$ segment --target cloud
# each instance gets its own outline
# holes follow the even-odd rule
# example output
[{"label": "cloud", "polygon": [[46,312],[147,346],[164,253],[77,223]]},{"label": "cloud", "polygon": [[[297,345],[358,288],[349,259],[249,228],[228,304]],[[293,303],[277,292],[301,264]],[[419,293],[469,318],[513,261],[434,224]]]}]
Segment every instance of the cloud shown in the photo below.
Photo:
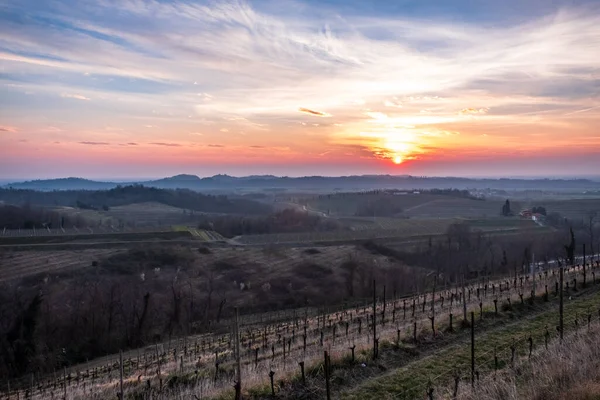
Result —
[{"label": "cloud", "polygon": [[[250,136],[262,129],[260,140],[267,142],[289,128],[319,137],[314,147],[327,145],[337,134],[385,130],[392,137],[409,125],[416,129],[435,124],[448,131],[462,131],[461,139],[469,135],[463,124],[473,124],[473,131],[519,123],[553,126],[555,137],[567,137],[584,123],[591,124],[599,114],[591,100],[600,80],[597,69],[600,46],[600,12],[595,8],[555,7],[513,19],[494,15],[486,21],[465,14],[459,25],[451,15],[428,17],[420,12],[409,13],[355,12],[351,6],[334,9],[333,3],[316,9],[306,0],[294,0],[295,8],[274,9],[267,3],[240,0],[215,2],[111,0],[92,2],[55,1],[52,6],[32,0],[7,2],[6,15],[28,15],[37,22],[25,25],[1,16],[0,35],[10,38],[10,46],[3,46],[0,55],[3,71],[1,86],[12,94],[34,90],[37,95],[62,96],[80,100],[90,100],[90,120],[102,120],[107,110],[118,110],[110,124],[129,128],[129,118],[139,118],[138,126],[157,125],[176,136],[169,139],[184,142],[184,132],[215,125],[206,135],[217,133],[219,127]],[[316,117],[329,117],[342,127],[300,125],[298,111]],[[50,115],[47,100],[20,107],[15,115]],[[86,124],[79,115],[64,117],[64,129],[75,130]],[[539,104],[550,105],[553,110],[538,112]],[[67,115],[68,108],[61,108],[55,115]],[[486,114],[485,118],[460,117]],[[141,135],[130,140],[144,142]],[[560,128],[556,118],[565,118]],[[286,140],[296,140],[292,131]],[[483,2],[478,7],[492,7]]]},{"label": "cloud", "polygon": [[18,130],[14,127],[8,126],[0,126],[0,132],[5,132],[16,133],[17,131]]},{"label": "cloud", "polygon": [[197,136],[203,136],[204,134],[200,132],[191,132],[188,134],[192,135]]},{"label": "cloud", "polygon": [[139,144],[134,142],[128,142],[130,143],[126,143],[126,145],[131,146],[136,146]]},{"label": "cloud", "polygon": [[207,147],[220,148],[226,147],[224,145],[216,144],[208,144]]},{"label": "cloud", "polygon": [[60,97],[66,98],[70,98],[74,99],[87,101],[91,100],[91,99],[82,95],[77,94],[73,94],[64,93],[60,95],[62,96]]},{"label": "cloud", "polygon": [[599,106],[590,107],[578,110],[564,114],[564,116],[568,116],[581,113],[586,112],[600,108],[600,104]]},{"label": "cloud", "polygon": [[463,108],[459,113],[459,114],[464,115],[480,114],[484,114],[488,112],[490,110],[487,108],[478,108],[480,109],[472,108]]},{"label": "cloud", "polygon": [[321,117],[330,117],[331,115],[327,113],[313,110],[301,107],[299,110],[301,112]]},{"label": "cloud", "polygon": [[49,126],[39,130],[40,132],[47,133],[55,133],[62,132],[62,129],[53,126]]},{"label": "cloud", "polygon": [[402,103],[397,100],[397,98],[392,99],[394,100],[385,100],[384,102],[384,106],[389,107],[401,108],[403,107]]},{"label": "cloud", "polygon": [[150,143],[150,144],[159,146],[172,147],[180,147],[183,145],[175,143],[156,142],[154,142]]},{"label": "cloud", "polygon": [[253,145],[248,147],[251,147],[249,148],[260,149],[264,149],[265,147],[266,146]]},{"label": "cloud", "polygon": [[97,146],[106,146],[111,144],[107,142],[83,141],[80,141],[82,142],[78,142],[79,144]]}]

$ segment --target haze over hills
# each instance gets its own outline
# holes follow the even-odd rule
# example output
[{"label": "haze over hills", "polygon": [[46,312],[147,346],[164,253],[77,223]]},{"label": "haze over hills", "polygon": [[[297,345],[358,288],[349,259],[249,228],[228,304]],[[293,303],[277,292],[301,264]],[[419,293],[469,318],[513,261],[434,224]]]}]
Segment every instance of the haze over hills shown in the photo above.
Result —
[{"label": "haze over hills", "polygon": [[429,189],[434,188],[479,189],[528,190],[579,191],[600,190],[600,181],[589,179],[559,179],[537,178],[528,179],[508,178],[491,179],[493,178],[478,179],[455,177],[439,177],[376,175],[342,176],[336,177],[315,176],[297,177],[279,177],[270,175],[235,177],[227,175],[217,175],[209,177],[201,177],[187,173],[161,179],[133,181],[127,183],[112,181],[98,181],[75,177],[17,182],[5,184],[4,188],[27,189],[47,191],[52,190],[98,190],[109,189],[122,185],[140,184],[146,186],[159,188],[201,190],[269,189],[300,189],[353,190],[376,189]]}]

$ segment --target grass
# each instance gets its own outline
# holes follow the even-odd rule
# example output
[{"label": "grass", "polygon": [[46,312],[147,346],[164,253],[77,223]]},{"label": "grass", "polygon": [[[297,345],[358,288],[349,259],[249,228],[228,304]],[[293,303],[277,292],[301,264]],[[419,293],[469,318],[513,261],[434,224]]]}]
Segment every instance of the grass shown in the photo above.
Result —
[{"label": "grass", "polygon": [[[370,380],[351,390],[341,393],[344,399],[409,399],[423,397],[431,381],[437,386],[447,384],[458,369],[463,377],[470,373],[470,343],[459,343],[447,347],[429,356],[422,358],[384,376]],[[543,344],[547,326],[551,335],[555,335],[558,318],[556,307],[528,318],[526,309],[532,306],[513,306],[517,311],[507,314],[508,319],[513,319],[517,322],[478,334],[476,325],[476,369],[482,373],[493,370],[494,366],[494,352],[497,348],[505,364],[510,358],[510,346],[516,340],[517,352],[527,351],[527,338],[531,336],[535,344]],[[597,310],[600,303],[600,292],[592,289],[578,293],[581,297],[566,302],[564,309],[565,319],[565,329],[573,329],[575,316],[586,314],[589,309]],[[580,325],[585,321],[580,318]]]},{"label": "grass", "polygon": [[[442,333],[447,325],[443,312],[438,315],[437,331],[441,333],[434,339],[427,332],[427,315],[422,315],[419,329],[424,330],[419,344],[403,343],[398,347],[389,340],[394,338],[398,325],[386,324],[387,332],[378,327],[381,339],[379,362],[371,361],[367,326],[363,323],[363,336],[352,334],[348,339],[342,339],[340,330],[334,346],[327,339],[324,348],[314,344],[304,356],[299,349],[285,361],[278,355],[272,362],[269,349],[261,354],[259,368],[254,368],[249,357],[244,357],[244,387],[251,398],[264,398],[270,396],[270,387],[264,385],[269,368],[275,370],[278,398],[324,398],[324,384],[322,377],[322,358],[324,349],[330,349],[334,368],[332,372],[332,389],[340,398],[406,398],[423,397],[430,380],[439,386],[450,382],[456,367],[460,367],[463,377],[469,366],[469,341],[468,330],[462,330],[452,334]],[[477,365],[481,372],[489,371],[493,366],[493,347],[505,350],[515,336],[520,339],[520,355],[524,352],[523,342],[531,331],[535,331],[534,340],[536,344],[541,342],[546,323],[551,328],[556,321],[557,300],[552,296],[547,304],[539,298],[533,306],[516,304],[513,293],[513,309],[502,313],[497,318],[492,318],[493,313],[488,310],[483,322],[477,322]],[[204,396],[209,395],[231,398],[231,380],[225,379],[217,385],[213,385],[211,379],[201,378],[194,387],[189,387],[187,378],[182,377],[181,385],[173,383],[174,389],[164,398],[180,398],[204,390]],[[596,288],[592,287],[576,293],[565,309],[566,315],[586,312],[588,307],[595,310],[600,301],[600,295]],[[299,384],[298,360],[306,360],[307,386]],[[211,370],[211,352],[202,356],[203,365],[194,369]],[[163,367],[163,374],[177,374],[178,366],[177,361]],[[223,249],[214,249],[214,253],[197,259],[212,263],[217,253],[231,251]],[[347,346],[357,343],[355,363],[350,362]],[[334,256],[329,249],[322,248],[315,258]],[[185,374],[189,374],[195,360],[190,357],[186,362]],[[280,273],[283,265],[290,267],[288,258],[282,258],[282,264],[273,267]],[[296,249],[295,253],[303,258],[307,256],[304,249]],[[275,326],[271,326],[269,333],[273,341],[276,336]],[[249,252],[256,253],[257,249],[244,249],[243,253]],[[223,368],[231,368],[231,364],[224,361]],[[456,318],[454,327],[458,328],[460,318]],[[312,334],[309,342],[316,342],[316,337]],[[405,340],[412,336],[403,331]],[[506,350],[501,359],[506,363]],[[316,325],[313,319],[309,324]]]},{"label": "grass", "polygon": [[600,324],[594,323],[591,329],[568,335],[562,344],[557,338],[549,343],[548,350],[537,350],[531,359],[521,359],[514,369],[507,369],[497,376],[489,375],[473,390],[469,390],[463,393],[461,397],[466,400],[508,400],[523,398],[538,400],[556,400],[568,398],[575,400],[590,400],[600,398],[598,359],[600,359],[600,348],[597,338],[599,332]]}]

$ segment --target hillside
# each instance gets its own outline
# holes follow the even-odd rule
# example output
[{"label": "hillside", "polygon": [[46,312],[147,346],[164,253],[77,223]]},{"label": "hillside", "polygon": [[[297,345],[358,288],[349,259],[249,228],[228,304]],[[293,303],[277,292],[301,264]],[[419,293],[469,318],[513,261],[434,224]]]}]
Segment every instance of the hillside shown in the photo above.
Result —
[{"label": "hillside", "polygon": [[0,200],[10,204],[30,204],[38,206],[64,206],[98,210],[138,203],[146,203],[150,202],[161,203],[169,206],[206,213],[260,214],[271,212],[271,206],[248,199],[223,196],[206,195],[184,189],[170,190],[131,185],[133,186],[119,186],[113,189],[92,191],[82,190],[71,190],[46,192],[22,189],[0,189]]},{"label": "hillside", "polygon": [[[585,191],[600,194],[600,180],[578,179],[475,179],[455,177],[429,177],[378,175],[344,176],[336,177],[313,176],[297,177],[256,176],[236,177],[225,175],[217,175],[210,177],[199,177],[195,175],[182,174],[154,180],[142,180],[134,183],[160,188],[181,188],[197,190],[280,189],[294,190],[339,191],[385,189],[478,189],[519,190],[536,190],[556,192],[575,191],[580,193]],[[54,190],[87,190],[110,189],[121,184],[117,182],[99,182],[78,178],[39,180],[10,183],[4,186],[19,189]]]}]

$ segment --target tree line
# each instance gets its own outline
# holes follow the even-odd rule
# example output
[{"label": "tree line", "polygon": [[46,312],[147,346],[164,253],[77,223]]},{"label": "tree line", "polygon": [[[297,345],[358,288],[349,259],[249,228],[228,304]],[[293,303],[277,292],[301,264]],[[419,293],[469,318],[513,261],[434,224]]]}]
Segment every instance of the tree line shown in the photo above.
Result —
[{"label": "tree line", "polygon": [[11,205],[0,205],[0,229],[41,229],[47,227],[53,229],[63,228],[82,227],[87,226],[85,219],[79,215],[75,216],[64,215],[57,211],[50,210],[42,207],[35,207],[27,204],[22,207]]},{"label": "tree line", "polygon": [[282,233],[335,231],[343,228],[338,222],[334,220],[291,209],[290,208],[264,216],[238,216],[234,215],[212,216],[207,215],[199,216],[200,220],[198,224],[199,229],[213,230],[226,237],[232,237],[240,235]]},{"label": "tree line", "polygon": [[208,195],[185,189],[161,189],[139,185],[129,185],[121,186],[108,190],[96,190],[92,191],[84,190],[46,191],[40,191],[20,189],[0,189],[0,201],[11,204],[18,205],[31,204],[41,206],[65,206],[95,209],[102,209],[136,203],[151,202],[156,202],[180,208],[209,213],[262,214],[271,212],[271,206],[246,198],[218,195]]}]

